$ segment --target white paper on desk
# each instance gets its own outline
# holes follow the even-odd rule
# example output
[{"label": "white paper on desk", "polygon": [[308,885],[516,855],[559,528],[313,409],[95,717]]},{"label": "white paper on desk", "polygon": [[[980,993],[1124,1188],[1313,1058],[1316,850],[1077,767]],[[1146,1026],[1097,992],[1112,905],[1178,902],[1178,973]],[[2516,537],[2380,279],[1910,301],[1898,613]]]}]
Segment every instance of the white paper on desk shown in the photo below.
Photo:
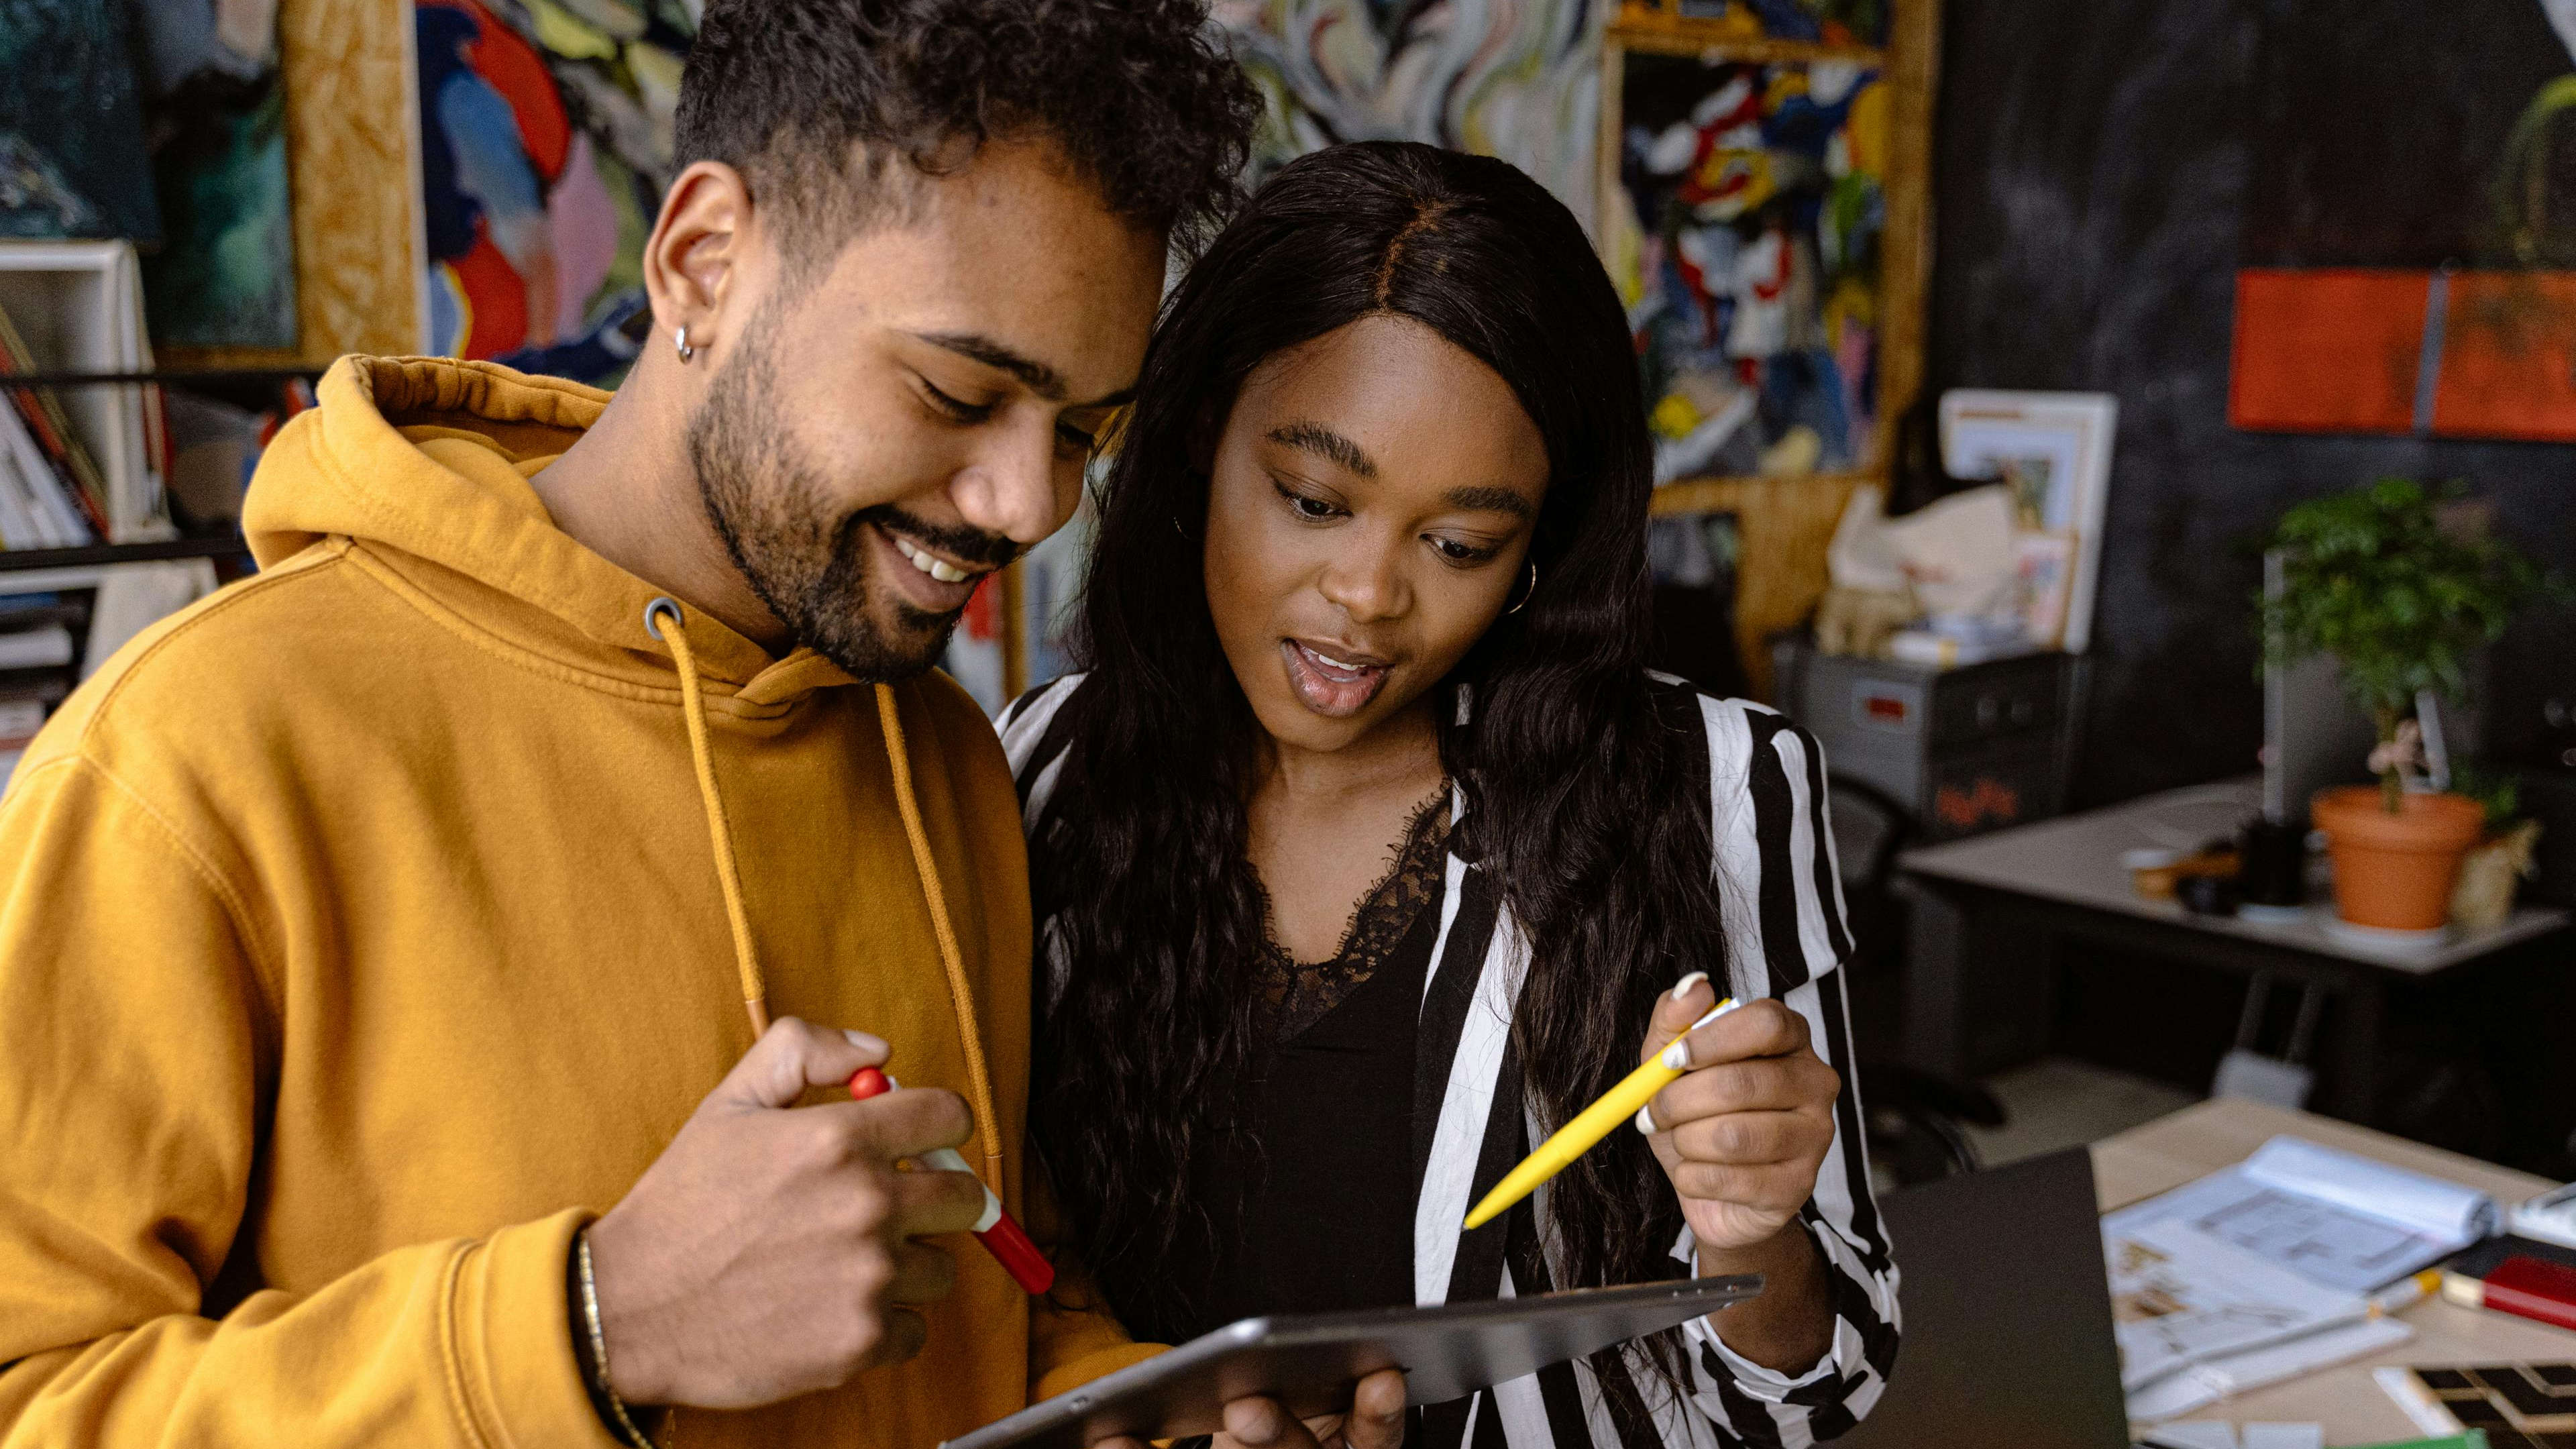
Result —
[{"label": "white paper on desk", "polygon": [[2492,1198],[2468,1188],[2291,1137],[2277,1135],[2244,1162],[2106,1216],[2105,1236],[2136,1225],[2175,1217],[2324,1286],[2361,1292],[2379,1288],[2497,1231],[2501,1216]]},{"label": "white paper on desk", "polygon": [[2112,1306],[2124,1392],[2132,1392],[2196,1364],[2298,1338],[2328,1327],[2364,1319],[2369,1305],[2358,1293],[2326,1288],[2174,1218],[2117,1230],[2104,1226]]},{"label": "white paper on desk", "polygon": [[2392,1317],[2380,1317],[2323,1328],[2295,1339],[2193,1365],[2127,1395],[2127,1417],[2138,1423],[2153,1423],[2195,1410],[2218,1400],[2372,1354],[2410,1340],[2415,1334],[2411,1325]]}]

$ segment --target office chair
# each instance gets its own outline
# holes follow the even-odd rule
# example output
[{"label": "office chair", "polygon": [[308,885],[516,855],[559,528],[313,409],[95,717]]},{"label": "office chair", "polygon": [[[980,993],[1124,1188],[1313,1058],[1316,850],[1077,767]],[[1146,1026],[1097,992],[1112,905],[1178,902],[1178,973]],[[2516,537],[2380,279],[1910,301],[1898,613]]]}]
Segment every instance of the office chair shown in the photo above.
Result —
[{"label": "office chair", "polygon": [[1836,857],[1853,945],[1846,972],[1858,1080],[1870,1155],[1901,1186],[1975,1171],[1982,1165],[1962,1123],[1997,1127],[2007,1119],[2002,1105],[1980,1086],[1951,1082],[1902,1064],[1900,1057],[1905,927],[1902,902],[1894,890],[1897,856],[1918,828],[1906,808],[1875,786],[1828,772],[1827,789]]}]

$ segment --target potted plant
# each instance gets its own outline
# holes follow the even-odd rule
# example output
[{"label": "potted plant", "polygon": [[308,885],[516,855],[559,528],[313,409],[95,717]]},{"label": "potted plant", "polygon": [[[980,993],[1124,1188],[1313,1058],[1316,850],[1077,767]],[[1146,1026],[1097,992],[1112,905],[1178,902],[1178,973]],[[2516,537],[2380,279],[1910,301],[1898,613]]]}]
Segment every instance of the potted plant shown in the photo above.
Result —
[{"label": "potted plant", "polygon": [[2301,504],[2284,515],[2272,543],[2284,556],[2284,588],[2261,604],[2268,659],[2280,666],[2321,652],[2337,659],[2348,695],[2375,720],[2380,744],[2370,759],[2379,785],[2322,790],[2311,803],[2312,819],[2329,836],[2339,914],[2353,925],[2420,932],[2445,925],[2461,859],[2485,834],[2486,812],[2481,803],[2457,794],[2407,788],[2417,754],[2414,712],[2419,693],[2455,701],[2464,693],[2466,667],[2476,651],[2499,638],[2513,615],[2545,587],[2537,567],[2499,541],[2444,527],[2434,498],[2411,479],[2385,478],[2365,487]]}]

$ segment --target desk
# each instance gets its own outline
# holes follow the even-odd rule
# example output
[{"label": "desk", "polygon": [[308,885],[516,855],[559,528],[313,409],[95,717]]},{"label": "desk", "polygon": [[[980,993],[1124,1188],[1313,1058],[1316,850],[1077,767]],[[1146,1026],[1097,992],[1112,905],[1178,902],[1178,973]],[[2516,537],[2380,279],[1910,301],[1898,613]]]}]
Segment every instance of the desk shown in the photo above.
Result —
[{"label": "desk", "polygon": [[[2105,1213],[2242,1160],[2275,1134],[2290,1133],[2329,1146],[2480,1188],[2508,1207],[2553,1185],[2544,1179],[2317,1116],[2238,1100],[2213,1099],[2092,1145],[2098,1203]],[[2369,1376],[2381,1365],[2454,1364],[2576,1360],[2576,1333],[2512,1316],[2462,1308],[2436,1298],[2418,1303],[2398,1315],[2417,1330],[2415,1340],[2370,1357],[2237,1395],[2184,1416],[2192,1420],[2320,1422],[2328,1445],[2374,1444],[2419,1437],[2420,1433]]]},{"label": "desk", "polygon": [[2481,936],[2453,938],[2431,949],[2376,949],[2330,933],[2330,903],[2287,925],[2192,915],[2173,903],[2139,898],[2119,860],[2126,851],[2145,846],[2176,847],[2231,834],[2259,809],[2260,781],[2253,777],[2150,796],[2122,805],[1907,852],[1900,859],[1902,886],[1911,902],[1904,1053],[1910,1066],[1953,1080],[1965,1080],[2042,1051],[2052,992],[2045,946],[2054,939],[2069,939],[2324,987],[2334,1001],[2335,1072],[2319,1102],[2350,1121],[2374,1121],[2385,990],[2392,981],[2431,979],[2514,948],[2564,945],[2569,913],[2552,907],[2519,906],[2504,925]]}]

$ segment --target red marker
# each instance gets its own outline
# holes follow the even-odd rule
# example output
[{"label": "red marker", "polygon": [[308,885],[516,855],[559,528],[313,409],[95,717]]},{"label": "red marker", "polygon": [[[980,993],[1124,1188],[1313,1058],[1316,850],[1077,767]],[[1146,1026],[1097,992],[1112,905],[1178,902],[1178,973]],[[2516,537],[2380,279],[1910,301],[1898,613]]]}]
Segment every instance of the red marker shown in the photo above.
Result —
[{"label": "red marker", "polygon": [[[1025,1292],[1032,1295],[1046,1293],[1054,1279],[1054,1268],[1020,1226],[1009,1216],[990,1187],[985,1187],[985,1212],[971,1231]],[[847,1086],[853,1100],[863,1100],[899,1088],[899,1082],[872,1066],[856,1071]],[[964,1158],[953,1149],[944,1148],[918,1155],[916,1160],[930,1169],[974,1174]]]}]

